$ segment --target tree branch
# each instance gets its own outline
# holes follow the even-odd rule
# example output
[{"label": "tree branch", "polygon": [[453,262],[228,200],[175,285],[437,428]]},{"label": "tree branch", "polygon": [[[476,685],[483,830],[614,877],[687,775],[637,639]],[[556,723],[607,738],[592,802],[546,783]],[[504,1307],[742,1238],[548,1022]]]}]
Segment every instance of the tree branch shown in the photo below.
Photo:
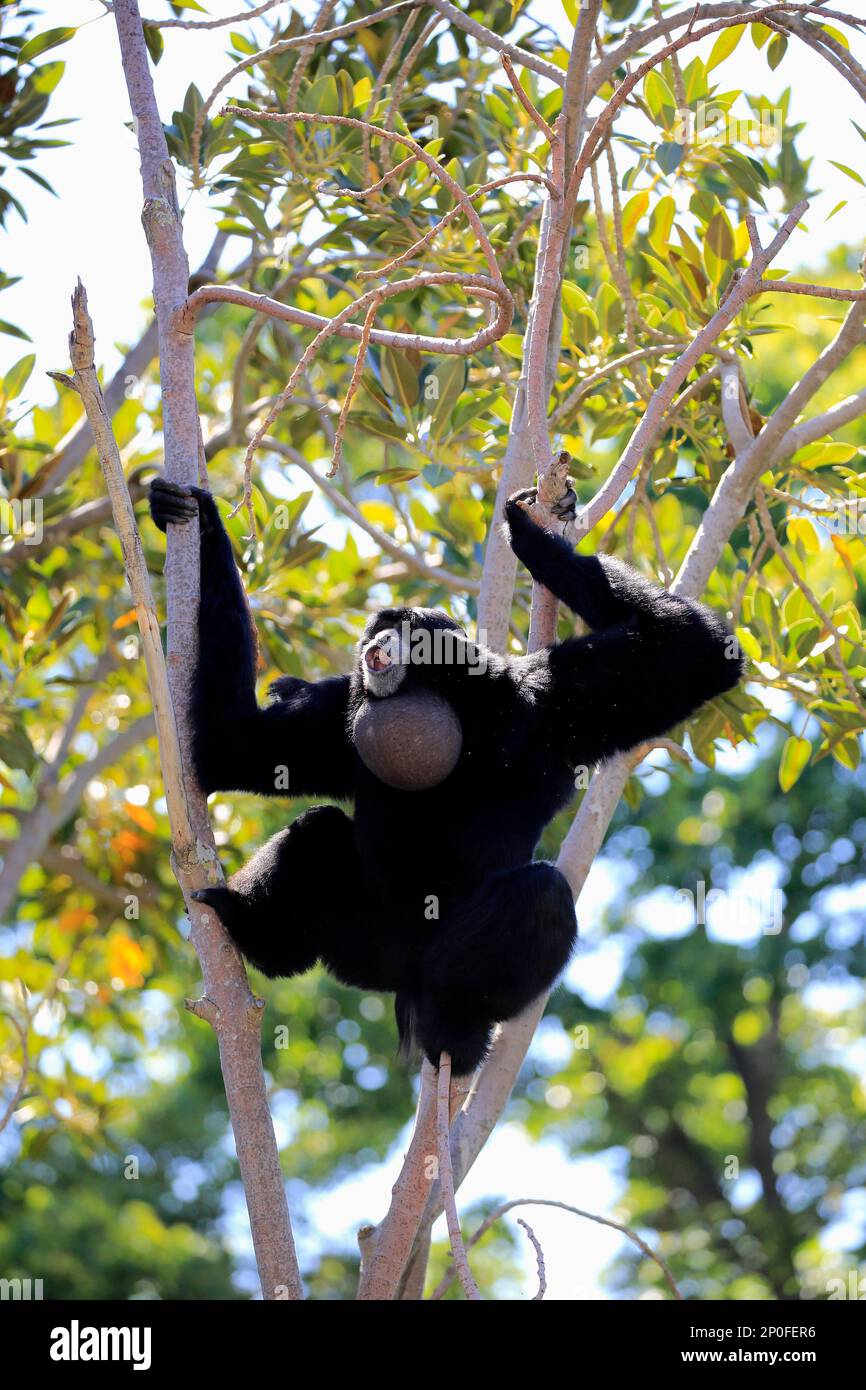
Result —
[{"label": "tree branch", "polygon": [[[214,1002],[221,1064],[264,1299],[303,1297],[274,1131],[269,1112],[259,1039],[261,1013],[250,991],[242,960],[215,915],[189,896],[204,865],[210,871],[216,868],[216,850],[207,815],[206,801],[192,774],[190,703],[192,673],[196,661],[199,584],[199,528],[173,526],[169,528],[166,565],[168,616],[167,656],[171,707],[176,721],[183,786],[196,853],[193,865],[177,860],[176,869],[190,915],[192,939],[202,966],[205,996]],[[139,143],[144,200],[143,221],[151,255],[159,339],[166,473],[175,483],[198,483],[202,448],[194,379],[194,343],[192,333],[182,325],[189,276],[173,169],[154,92],[137,0],[115,0],[114,10],[124,72]]]}]

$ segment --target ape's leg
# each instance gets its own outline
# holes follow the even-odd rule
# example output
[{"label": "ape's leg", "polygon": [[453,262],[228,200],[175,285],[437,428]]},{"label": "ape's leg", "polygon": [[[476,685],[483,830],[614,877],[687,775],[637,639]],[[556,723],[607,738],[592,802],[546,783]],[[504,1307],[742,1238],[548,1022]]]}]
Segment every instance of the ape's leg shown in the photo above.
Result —
[{"label": "ape's leg", "polygon": [[450,1052],[455,1074],[471,1073],[485,1056],[493,1025],[515,1016],[552,984],[569,959],[576,933],[573,897],[565,878],[551,864],[539,862],[494,874],[452,910],[428,946],[421,967],[420,995],[415,1005],[415,1028],[426,1055],[436,1066],[441,1050]]},{"label": "ape's leg", "polygon": [[308,970],[319,959],[344,983],[367,989],[391,989],[380,944],[365,922],[364,904],[367,899],[350,819],[336,807],[324,806],[305,812],[287,829],[273,836],[224,887],[207,888],[192,895],[213,908],[248,961],[270,977],[289,976]]}]

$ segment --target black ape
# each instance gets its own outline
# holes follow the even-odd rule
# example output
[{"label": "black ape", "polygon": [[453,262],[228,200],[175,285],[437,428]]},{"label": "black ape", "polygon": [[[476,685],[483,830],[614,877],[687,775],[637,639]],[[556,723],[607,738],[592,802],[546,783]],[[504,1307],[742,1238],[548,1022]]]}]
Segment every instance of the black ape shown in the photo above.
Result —
[{"label": "black ape", "polygon": [[[212,905],[248,960],[270,976],[291,976],[321,960],[341,982],[364,989],[394,991],[402,1041],[416,1037],[433,1063],[447,1049],[457,1074],[473,1070],[485,1055],[494,1023],[513,1017],[552,984],[570,956],[576,931],[572,893],[558,869],[532,857],[543,828],[572,795],[576,771],[667,730],[740,679],[741,661],[727,628],[706,607],[659,590],[616,559],[578,556],[564,540],[538,527],[513,497],[506,509],[513,550],[531,572],[594,630],[528,656],[508,659],[471,644],[457,624],[443,613],[425,609],[385,609],[368,622],[351,675],[310,683],[290,678],[277,681],[266,709],[256,705],[254,640],[241,580],[213,498],[201,489],[183,490],[158,479],[151,488],[151,513],[160,528],[200,516],[202,588],[199,661],[194,684],[194,760],[202,787],[293,796],[321,795],[355,802],[354,819],[332,805],[308,810],[261,848],[225,887],[207,889],[196,896]],[[401,790],[372,771],[376,759],[360,755],[353,735],[359,713],[397,721],[405,697],[431,701],[431,744],[443,707],[457,736],[440,768],[435,755],[417,790]]]}]

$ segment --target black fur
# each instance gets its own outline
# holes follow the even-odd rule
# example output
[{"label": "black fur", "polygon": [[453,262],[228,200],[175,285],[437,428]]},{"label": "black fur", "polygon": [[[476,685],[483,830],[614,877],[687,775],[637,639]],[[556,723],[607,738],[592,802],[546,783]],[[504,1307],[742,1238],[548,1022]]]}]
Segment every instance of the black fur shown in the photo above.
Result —
[{"label": "black fur", "polygon": [[[512,547],[527,569],[595,630],[521,659],[485,653],[485,674],[472,673],[471,663],[409,665],[402,690],[429,688],[448,698],[462,725],[463,749],[456,768],[441,784],[423,792],[396,791],[378,780],[358,759],[351,741],[352,717],[365,696],[359,661],[351,675],[310,683],[289,678],[276,681],[268,707],[256,705],[254,632],[231,546],[209,492],[180,490],[159,480],[151,488],[151,509],[158,526],[200,515],[202,587],[199,660],[194,683],[194,760],[202,787],[277,795],[320,795],[354,802],[354,818],[329,805],[306,812],[259,850],[229,884],[197,895],[215,909],[249,961],[271,977],[293,975],[321,960],[340,981],[360,988],[394,992],[402,1041],[414,1034],[433,1063],[447,1049],[457,1074],[472,1071],[483,1058],[495,1023],[515,1015],[552,984],[569,959],[576,931],[572,892],[557,869],[532,857],[543,828],[573,793],[575,770],[662,733],[739,680],[742,664],[727,628],[704,606],[663,592],[614,559],[578,556],[566,542],[537,527],[514,498],[505,509]],[[430,609],[386,609],[369,621],[364,638],[406,621],[415,629],[463,632],[451,618]],[[278,786],[279,769],[288,769],[288,789]]]}]

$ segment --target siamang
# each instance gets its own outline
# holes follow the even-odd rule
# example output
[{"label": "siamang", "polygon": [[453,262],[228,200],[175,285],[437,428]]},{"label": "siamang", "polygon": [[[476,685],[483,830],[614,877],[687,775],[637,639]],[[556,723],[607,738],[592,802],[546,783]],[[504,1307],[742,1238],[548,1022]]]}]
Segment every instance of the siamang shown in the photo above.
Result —
[{"label": "siamang", "polygon": [[524,656],[502,656],[470,641],[459,624],[439,610],[387,607],[368,620],[350,673],[310,683],[287,676],[275,681],[267,706],[257,705],[255,635],[231,544],[211,493],[157,479],[150,488],[151,515],[159,528],[199,519],[201,538],[200,646],[193,690],[193,758],[204,791],[226,790],[354,802],[353,818],[333,804],[310,808],[267,842],[227,883],[194,895],[214,909],[248,961],[270,977],[293,976],[321,961],[340,982],[363,989],[392,992],[403,1046],[419,1042],[434,1066],[445,1049],[457,1074],[472,1072],[485,1056],[494,1024],[514,1017],[553,983],[568,961],[577,934],[573,898],[567,880],[551,863],[532,860],[542,830],[573,794],[576,772],[671,729],[702,704],[736,685],[743,667],[737,644],[722,621],[703,605],[657,588],[624,563],[606,556],[583,556],[531,518],[535,489],[513,495],[505,509],[511,546],[528,571],[585,622],[591,631]]}]

